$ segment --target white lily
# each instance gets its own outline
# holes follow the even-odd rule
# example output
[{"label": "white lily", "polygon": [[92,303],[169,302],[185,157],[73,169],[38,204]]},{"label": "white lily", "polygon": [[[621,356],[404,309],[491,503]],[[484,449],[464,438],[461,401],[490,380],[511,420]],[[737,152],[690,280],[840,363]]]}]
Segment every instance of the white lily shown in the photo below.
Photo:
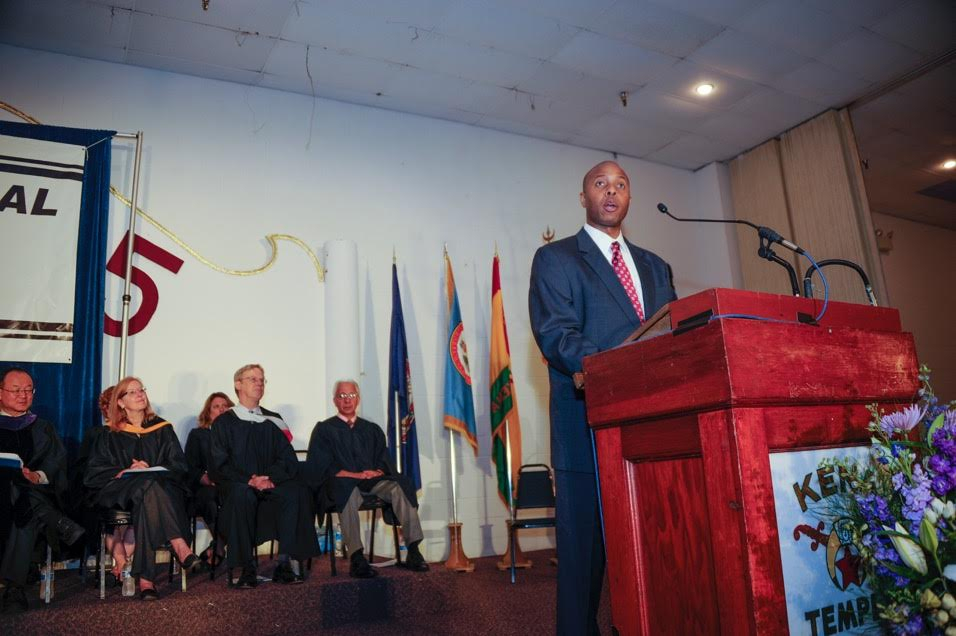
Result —
[{"label": "white lily", "polygon": [[[904,564],[922,575],[927,574],[928,570],[927,562],[923,551],[919,545],[909,535],[904,527],[898,521],[893,529],[884,526],[885,530],[893,534],[888,535]],[[953,576],[956,577],[956,565],[946,567],[953,567]],[[950,575],[945,575],[949,578]]]},{"label": "white lily", "polygon": [[943,570],[943,575],[947,578],[951,580],[956,581],[956,563],[950,564],[945,566]]}]

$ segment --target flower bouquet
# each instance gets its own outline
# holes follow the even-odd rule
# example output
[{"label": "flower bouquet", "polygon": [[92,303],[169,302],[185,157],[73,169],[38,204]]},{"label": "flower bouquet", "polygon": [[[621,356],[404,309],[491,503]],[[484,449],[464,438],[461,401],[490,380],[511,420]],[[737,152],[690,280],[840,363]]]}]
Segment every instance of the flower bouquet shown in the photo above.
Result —
[{"label": "flower bouquet", "polygon": [[839,515],[845,518],[852,533],[852,543],[859,552],[866,583],[875,598],[880,624],[886,632],[896,634],[933,634],[956,636],[956,469],[956,403],[940,404],[929,385],[929,370],[924,367],[920,370],[919,402],[900,411],[888,414],[874,406],[870,407],[871,451],[867,460],[826,460],[823,465],[837,469],[849,490],[838,497]]}]

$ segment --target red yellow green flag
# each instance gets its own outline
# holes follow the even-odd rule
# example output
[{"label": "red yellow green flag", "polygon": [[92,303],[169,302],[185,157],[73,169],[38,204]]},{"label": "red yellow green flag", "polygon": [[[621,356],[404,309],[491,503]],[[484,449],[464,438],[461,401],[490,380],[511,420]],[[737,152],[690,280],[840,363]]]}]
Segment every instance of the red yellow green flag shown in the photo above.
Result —
[{"label": "red yellow green flag", "polygon": [[493,261],[492,282],[492,299],[490,353],[490,409],[492,456],[496,469],[499,495],[510,509],[508,441],[510,439],[510,458],[511,484],[515,484],[518,470],[521,464],[521,434],[517,403],[511,368],[510,353],[501,290],[499,270],[499,260],[496,253]]}]

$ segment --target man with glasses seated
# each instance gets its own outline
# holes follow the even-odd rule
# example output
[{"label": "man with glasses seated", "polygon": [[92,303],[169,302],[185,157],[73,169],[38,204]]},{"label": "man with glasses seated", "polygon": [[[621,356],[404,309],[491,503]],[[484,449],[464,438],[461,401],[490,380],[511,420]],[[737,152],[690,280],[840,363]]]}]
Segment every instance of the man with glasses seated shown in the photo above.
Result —
[{"label": "man with glasses seated", "polygon": [[[28,606],[24,589],[38,533],[43,528],[50,540],[73,545],[84,535],[84,528],[61,513],[61,499],[66,487],[66,452],[52,424],[30,412],[35,392],[33,379],[25,369],[11,368],[0,374],[0,453],[9,454],[0,466],[0,576],[6,583],[2,601],[3,613],[23,612]],[[23,466],[15,465],[13,455],[19,456]]]},{"label": "man with glasses seated", "polygon": [[363,493],[373,494],[390,504],[401,526],[408,550],[408,554],[402,566],[415,571],[427,571],[429,567],[419,549],[423,536],[414,488],[409,481],[395,471],[390,460],[383,430],[377,425],[356,415],[360,400],[358,384],[353,380],[341,380],[335,383],[333,401],[337,409],[337,415],[316,424],[310,439],[307,460],[308,471],[314,486],[322,488],[332,479],[332,492],[336,508],[339,512],[343,540],[350,556],[350,576],[358,578],[370,578],[378,575],[364,556],[358,512],[363,500]]},{"label": "man with glasses seated", "polygon": [[[221,533],[226,537],[227,563],[230,571],[241,566],[242,572],[236,584],[240,588],[251,588],[257,585],[256,560],[253,550],[258,543],[257,535],[278,537],[278,561],[273,574],[273,581],[286,584],[303,582],[299,561],[318,554],[311,493],[307,485],[298,479],[298,460],[286,434],[288,428],[279,414],[260,406],[266,383],[263,369],[258,363],[242,366],[234,375],[234,384],[239,403],[218,416],[212,426],[212,465],[209,472],[223,499],[219,520]],[[260,502],[272,507],[272,514],[258,516],[261,524],[256,528]]]}]

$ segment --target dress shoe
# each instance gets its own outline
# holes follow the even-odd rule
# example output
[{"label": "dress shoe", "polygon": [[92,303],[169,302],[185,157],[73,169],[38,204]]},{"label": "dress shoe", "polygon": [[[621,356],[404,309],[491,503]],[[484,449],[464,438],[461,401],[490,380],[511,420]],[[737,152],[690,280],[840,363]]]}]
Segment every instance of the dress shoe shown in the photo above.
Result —
[{"label": "dress shoe", "polygon": [[299,575],[295,574],[289,561],[279,562],[274,571],[272,581],[282,584],[299,584],[304,582],[304,579]]},{"label": "dress shoe", "polygon": [[190,552],[188,556],[182,562],[173,550],[173,557],[183,570],[190,571],[200,564],[200,559],[194,553]]},{"label": "dress shoe", "polygon": [[7,583],[8,587],[4,591],[2,599],[2,613],[7,614],[13,614],[25,612],[29,609],[29,607],[24,587]]},{"label": "dress shoe", "polygon": [[379,573],[372,567],[364,556],[363,550],[358,550],[350,556],[350,576],[356,578],[375,578]]},{"label": "dress shoe", "polygon": [[417,542],[408,546],[408,552],[404,561],[399,564],[402,568],[417,572],[424,572],[429,571],[430,568],[428,564],[425,560],[418,547],[418,543]]},{"label": "dress shoe", "polygon": [[255,588],[258,584],[258,579],[255,567],[247,567],[249,566],[243,568],[239,577],[234,586],[239,589],[250,589]]},{"label": "dress shoe", "polygon": [[159,597],[157,591],[153,588],[146,588],[141,590],[139,595],[141,600],[148,602],[156,601]]},{"label": "dress shoe", "polygon": [[57,534],[62,541],[68,545],[74,545],[86,532],[84,528],[66,516],[61,516],[56,525],[56,530]]}]

